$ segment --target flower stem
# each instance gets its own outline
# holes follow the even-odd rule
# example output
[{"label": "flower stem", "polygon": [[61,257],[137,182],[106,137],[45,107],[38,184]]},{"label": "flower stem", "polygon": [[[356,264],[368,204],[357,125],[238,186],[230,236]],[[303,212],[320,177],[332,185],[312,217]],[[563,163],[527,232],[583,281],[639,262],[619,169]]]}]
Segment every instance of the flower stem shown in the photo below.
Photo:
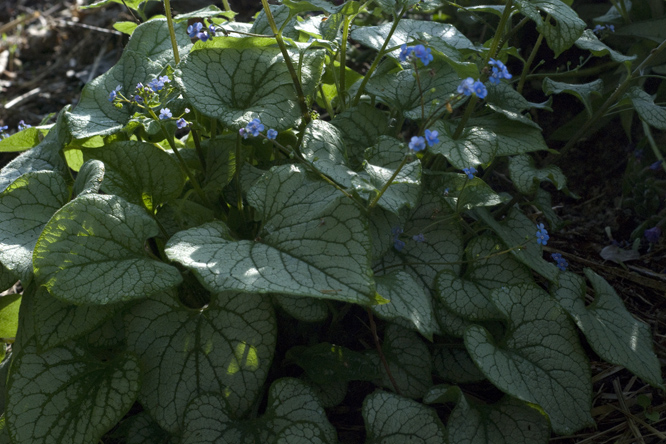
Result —
[{"label": "flower stem", "polygon": [[371,209],[375,207],[382,196],[398,175],[404,166],[407,162],[409,156],[405,156],[400,164],[393,174],[389,179],[384,185],[375,198],[370,202],[369,207]]},{"label": "flower stem", "polygon": [[523,68],[519,82],[516,89],[518,93],[522,94],[523,89],[528,73],[533,62],[536,56],[538,50],[543,40],[543,34],[539,33],[538,37],[530,54]]},{"label": "flower stem", "polygon": [[485,63],[487,65],[491,58],[495,58],[497,54],[501,49],[500,45],[500,41],[502,41],[502,36],[503,36],[505,27],[511,16],[512,8],[512,0],[506,0],[506,4],[495,34],[489,50],[486,56]]},{"label": "flower stem", "polygon": [[385,39],[383,44],[376,56],[372,64],[365,75],[356,95],[351,105],[353,106],[357,105],[364,90],[367,83],[385,54],[385,51],[403,15],[408,11],[406,7],[401,10],[399,14],[394,15],[394,20],[388,34]]},{"label": "flower stem", "polygon": [[261,0],[263,8],[270,26],[284,59],[298,97],[299,107],[300,105],[303,121],[304,123],[308,123],[311,119],[309,111],[302,88],[300,81],[288,52],[282,36],[282,31],[278,28],[271,11],[267,0]]},{"label": "flower stem", "polygon": [[346,108],[346,54],[348,37],[349,25],[350,16],[345,15],[343,23],[343,34],[340,49],[340,57],[339,90],[338,95],[340,100],[341,106],[340,110],[344,111]]},{"label": "flower stem", "polygon": [[170,37],[174,55],[174,58],[176,65],[179,64],[180,60],[177,42],[174,29],[172,15],[171,16],[170,0],[164,0],[164,6]]},{"label": "flower stem", "polygon": [[471,96],[464,113],[460,121],[452,138],[456,140],[460,137],[464,129],[467,122],[471,116],[477,101],[477,97],[475,94]]}]

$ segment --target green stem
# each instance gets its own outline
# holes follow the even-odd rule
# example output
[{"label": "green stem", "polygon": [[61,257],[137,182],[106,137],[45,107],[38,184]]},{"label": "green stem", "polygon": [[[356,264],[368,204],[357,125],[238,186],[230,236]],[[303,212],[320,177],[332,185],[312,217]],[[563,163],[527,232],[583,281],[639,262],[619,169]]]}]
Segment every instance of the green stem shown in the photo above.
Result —
[{"label": "green stem", "polygon": [[[222,0],[224,10],[227,12],[232,12],[232,11],[229,4],[228,0]],[[231,21],[234,21],[235,19],[233,17],[229,20]]]},{"label": "green stem", "polygon": [[201,146],[201,142],[200,137],[197,131],[196,130],[192,130],[192,135],[194,142],[196,151],[200,162],[202,167],[202,171],[206,172],[206,163],[202,147]]},{"label": "green stem", "polygon": [[299,105],[301,109],[302,117],[304,122],[308,123],[311,119],[309,111],[301,85],[301,84],[290,57],[280,31],[277,26],[269,6],[267,0],[261,0],[262,2],[263,8],[282,54],[286,65],[297,93]]},{"label": "green stem", "polygon": [[321,84],[320,83],[319,88],[320,95],[331,120],[335,117],[335,114],[330,102],[328,100],[323,89],[323,85]]},{"label": "green stem", "polygon": [[237,208],[241,215],[243,211],[242,190],[240,176],[240,170],[242,166],[241,155],[241,137],[240,133],[237,133],[236,146],[235,155],[236,159],[235,178],[236,185],[237,203]]},{"label": "green stem", "polygon": [[170,0],[164,0],[164,6],[170,37],[174,55],[174,58],[176,65],[179,64],[180,60],[177,42],[171,12],[170,4]]},{"label": "green stem", "polygon": [[453,139],[456,140],[460,137],[464,129],[467,122],[471,116],[472,113],[478,100],[477,95],[472,95],[469,101],[462,118],[459,123],[453,136]]},{"label": "green stem", "polygon": [[506,0],[505,8],[501,17],[498,27],[485,60],[485,64],[489,64],[490,58],[495,58],[497,54],[501,48],[499,44],[502,39],[506,25],[510,18],[512,10],[512,0]]},{"label": "green stem", "polygon": [[344,111],[346,108],[346,55],[348,38],[349,24],[350,16],[345,15],[343,23],[343,34],[340,49],[340,59],[339,88],[338,96],[342,107],[337,109]]},{"label": "green stem", "polygon": [[595,112],[591,118],[582,126],[578,130],[560,151],[560,155],[566,154],[578,141],[605,113],[626,91],[629,87],[631,83],[635,78],[640,76],[644,68],[650,64],[666,47],[666,39],[658,47],[654,48],[638,67],[631,72],[627,77],[599,108]]},{"label": "green stem", "polygon": [[390,178],[384,185],[380,191],[374,199],[370,202],[369,207],[371,209],[375,207],[382,196],[392,183],[398,175],[399,173],[407,162],[409,156],[405,156],[402,161],[398,168],[395,170],[393,174]]},{"label": "green stem", "polygon": [[538,50],[543,40],[543,34],[539,33],[538,37],[530,54],[523,68],[519,82],[517,86],[517,92],[522,95],[523,88],[529,71],[532,64],[536,56]]},{"label": "green stem", "polygon": [[387,36],[382,46],[374,59],[372,64],[365,75],[356,95],[352,103],[352,106],[356,106],[360,100],[366,85],[372,75],[376,69],[380,61],[385,54],[385,51],[403,15],[407,12],[407,8],[403,8],[400,13],[394,16],[394,20]]}]

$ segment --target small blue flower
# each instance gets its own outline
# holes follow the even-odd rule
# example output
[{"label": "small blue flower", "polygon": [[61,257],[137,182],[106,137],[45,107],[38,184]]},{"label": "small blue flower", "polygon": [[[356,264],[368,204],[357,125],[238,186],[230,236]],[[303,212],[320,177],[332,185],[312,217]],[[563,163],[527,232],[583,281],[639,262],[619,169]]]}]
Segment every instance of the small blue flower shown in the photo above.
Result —
[{"label": "small blue flower", "polygon": [[134,99],[137,103],[139,103],[143,102],[143,98],[140,96],[135,94]]},{"label": "small blue flower", "polygon": [[469,97],[472,93],[475,82],[472,77],[468,77],[461,82],[457,89],[458,94],[463,94]]},{"label": "small blue flower", "polygon": [[431,147],[436,144],[439,143],[439,139],[437,138],[438,134],[438,131],[431,131],[427,128],[425,131],[425,138],[427,143],[429,147]]},{"label": "small blue flower", "polygon": [[184,110],[185,115],[186,114],[189,114],[190,113],[190,109],[186,107]]},{"label": "small blue flower", "polygon": [[425,139],[422,137],[417,136],[413,136],[409,144],[409,149],[415,152],[418,152],[424,150],[426,146],[425,145]]},{"label": "small blue flower", "polygon": [[243,128],[239,129],[239,135],[240,135],[244,138],[242,139],[247,139],[249,136],[249,134],[246,128]]},{"label": "small blue flower", "polygon": [[420,243],[425,241],[425,237],[424,237],[423,233],[419,233],[419,234],[413,236],[412,239],[415,241]]},{"label": "small blue flower", "polygon": [[394,248],[398,251],[402,251],[405,245],[405,242],[399,239],[399,237],[403,232],[403,230],[398,226],[397,226],[392,229],[393,241]]},{"label": "small blue flower", "polygon": [[212,24],[210,24],[208,28],[209,32],[211,36],[211,37],[216,35],[216,29],[214,25]]},{"label": "small blue flower", "polygon": [[171,118],[172,116],[172,114],[169,108],[162,108],[160,111],[159,117],[161,120],[165,120]]},{"label": "small blue flower", "polygon": [[406,62],[411,56],[414,51],[414,47],[409,47],[405,44],[404,43],[401,47],[401,51],[399,55],[399,60],[402,62]]},{"label": "small blue flower", "polygon": [[121,87],[121,85],[118,85],[115,89],[110,92],[109,97],[109,101],[112,102],[116,99],[118,91],[120,91]]},{"label": "small blue flower", "polygon": [[197,22],[192,25],[188,26],[187,31],[188,34],[190,38],[194,38],[198,36],[196,35],[201,31],[203,27],[203,23],[201,22]]},{"label": "small blue flower", "polygon": [[476,94],[478,98],[483,99],[487,96],[487,90],[484,84],[479,80],[477,80],[474,84],[472,89],[475,94]]},{"label": "small blue flower", "polygon": [[445,188],[444,193],[443,191],[444,196],[448,196],[448,195],[450,191],[450,189],[449,188]]},{"label": "small blue flower", "polygon": [[470,167],[468,168],[463,168],[463,170],[462,170],[467,176],[470,180],[474,178],[474,174],[478,172],[477,171],[475,167]]},{"label": "small blue flower", "polygon": [[427,66],[433,59],[430,48],[425,48],[424,45],[417,45],[414,49],[414,55],[421,60],[424,65]]},{"label": "small blue flower", "polygon": [[593,28],[593,33],[600,33],[606,27],[598,24]]},{"label": "small blue flower", "polygon": [[565,271],[569,264],[568,263],[562,256],[560,253],[552,253],[551,255],[552,259],[556,261],[557,262],[557,266],[561,271]]},{"label": "small blue flower", "polygon": [[544,227],[543,223],[537,225],[538,231],[536,232],[537,242],[538,244],[546,246],[549,239],[549,236],[547,231]]},{"label": "small blue flower", "polygon": [[276,139],[276,138],[278,134],[277,130],[273,129],[269,129],[266,135],[267,139],[272,140]]},{"label": "small blue flower", "polygon": [[661,229],[656,226],[651,228],[644,231],[644,237],[651,243],[655,243],[657,242],[659,238],[661,233]]},{"label": "small blue flower", "polygon": [[164,84],[166,83],[170,83],[170,80],[168,76],[164,75],[159,77],[158,80]]},{"label": "small blue flower", "polygon": [[21,131],[27,128],[29,128],[32,126],[30,125],[25,123],[24,120],[20,120],[18,124],[18,131]]},{"label": "small blue flower", "polygon": [[209,35],[205,32],[202,31],[197,34],[198,39],[202,41],[202,42],[206,42],[209,38]]},{"label": "small blue flower", "polygon": [[263,131],[265,127],[264,126],[261,122],[259,118],[256,118],[251,121],[248,124],[245,128],[246,132],[255,137],[259,135],[259,133]]},{"label": "small blue flower", "polygon": [[0,137],[4,139],[5,138],[10,136],[4,132],[10,127],[6,126],[0,126]]},{"label": "small blue flower", "polygon": [[607,27],[611,32],[615,32],[615,28],[614,25],[610,24],[612,25],[608,25]]},{"label": "small blue flower", "polygon": [[178,129],[180,129],[184,128],[188,125],[187,121],[183,118],[181,118],[177,120],[176,124]]}]

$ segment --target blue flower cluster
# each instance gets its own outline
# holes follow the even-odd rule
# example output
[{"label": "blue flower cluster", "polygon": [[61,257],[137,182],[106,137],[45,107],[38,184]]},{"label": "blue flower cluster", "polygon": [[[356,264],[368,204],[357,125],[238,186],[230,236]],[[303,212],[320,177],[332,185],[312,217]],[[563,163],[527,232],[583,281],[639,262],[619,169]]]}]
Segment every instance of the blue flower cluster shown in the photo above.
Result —
[{"label": "blue flower cluster", "polygon": [[438,135],[438,131],[432,131],[426,128],[425,133],[425,137],[417,136],[413,136],[410,141],[409,145],[409,149],[413,151],[413,152],[417,152],[425,150],[426,146],[431,147],[439,142]]},{"label": "blue flower cluster", "polygon": [[401,47],[401,51],[399,55],[399,60],[402,62],[410,61],[420,59],[424,66],[426,66],[433,60],[433,56],[431,53],[431,49],[419,44],[413,47],[408,47],[405,43]]},{"label": "blue flower cluster", "polygon": [[484,99],[487,95],[487,90],[484,84],[479,80],[475,80],[471,77],[467,77],[469,78],[464,79],[458,87],[457,92],[464,95],[469,96],[473,93],[480,99]]},{"label": "blue flower cluster", "polygon": [[151,88],[153,92],[157,92],[161,91],[164,87],[166,83],[170,83],[170,79],[165,75],[166,76],[161,76],[152,80],[148,83],[148,87],[150,87]]},{"label": "blue flower cluster", "polygon": [[216,27],[211,23],[205,31],[203,22],[197,22],[187,27],[187,31],[189,38],[197,38],[202,41],[205,42],[216,35]]},{"label": "blue flower cluster", "polygon": [[467,176],[469,180],[472,180],[474,178],[474,174],[478,172],[477,171],[475,167],[471,167],[467,168],[463,168],[463,170],[462,170]]},{"label": "blue flower cluster", "polygon": [[568,263],[562,256],[560,253],[552,253],[551,255],[552,259],[556,261],[557,265],[557,266],[561,271],[565,271],[569,264]]},{"label": "blue flower cluster", "polygon": [[24,120],[20,120],[18,124],[18,131],[22,131],[23,130],[31,127],[31,125],[25,123]]},{"label": "blue flower cluster", "polygon": [[537,239],[537,243],[546,246],[549,239],[549,236],[547,231],[544,227],[543,223],[537,225],[538,231],[537,229],[536,235]]},{"label": "blue flower cluster", "polygon": [[[249,136],[255,137],[259,136],[265,129],[265,125],[261,122],[259,118],[254,118],[243,128],[239,129],[239,134],[246,140]],[[270,128],[267,132],[265,137],[269,140],[275,140],[278,134],[277,130]]]},{"label": "blue flower cluster", "polygon": [[512,75],[508,71],[507,67],[500,61],[491,58],[489,64],[493,65],[492,72],[489,78],[490,84],[499,84],[501,79],[503,78],[508,80],[512,78]]}]

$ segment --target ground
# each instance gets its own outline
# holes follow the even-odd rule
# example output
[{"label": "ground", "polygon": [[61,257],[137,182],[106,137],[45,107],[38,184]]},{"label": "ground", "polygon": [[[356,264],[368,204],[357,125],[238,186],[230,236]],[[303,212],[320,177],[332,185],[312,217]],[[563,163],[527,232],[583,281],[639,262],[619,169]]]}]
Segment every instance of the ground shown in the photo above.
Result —
[{"label": "ground", "polygon": [[[666,251],[663,240],[648,251],[648,243],[643,240],[639,249],[640,257],[621,266],[600,256],[601,250],[615,241],[626,245],[632,232],[641,221],[627,204],[627,190],[623,188],[622,178],[629,163],[635,161],[634,147],[618,124],[589,136],[556,162],[568,178],[568,188],[579,196],[578,200],[555,191],[553,206],[565,224],[559,232],[553,232],[545,252],[560,252],[568,261],[572,270],[581,274],[584,268],[590,268],[610,282],[633,315],[647,323],[652,329],[656,353],[664,366],[666,362]],[[100,9],[78,10],[75,0],[46,2],[34,0],[5,0],[0,6],[0,96],[0,124],[15,129],[21,120],[34,126],[45,120],[52,122],[54,114],[68,104],[76,104],[83,85],[116,64],[128,37],[114,30],[112,22],[134,19],[121,4]],[[592,358],[594,388],[593,415],[599,427],[584,431],[574,437],[553,438],[551,443],[666,443],[666,403],[661,393],[634,377],[625,369]],[[343,406],[330,412],[332,420],[340,430],[349,429],[351,434],[362,425],[358,412],[347,412]],[[635,402],[640,393],[652,398],[652,410],[661,413],[662,421],[647,424],[635,415],[643,410]],[[551,115],[540,112],[535,116],[548,135],[571,116]],[[176,10],[187,4],[194,8],[196,2],[172,1]],[[13,155],[0,153],[0,167],[8,162]],[[255,11],[240,4],[245,20]],[[639,174],[664,174],[644,171]],[[259,3],[247,1],[255,7]]]}]

